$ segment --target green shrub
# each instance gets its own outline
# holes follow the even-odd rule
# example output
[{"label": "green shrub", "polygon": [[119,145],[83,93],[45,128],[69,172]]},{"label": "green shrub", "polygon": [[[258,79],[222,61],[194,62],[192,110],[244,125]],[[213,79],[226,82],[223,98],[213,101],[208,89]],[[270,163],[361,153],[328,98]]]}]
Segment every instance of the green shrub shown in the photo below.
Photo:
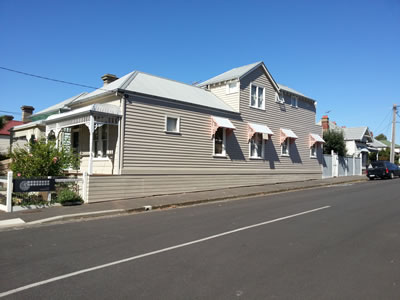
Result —
[{"label": "green shrub", "polygon": [[71,190],[67,188],[64,188],[59,191],[57,195],[57,202],[58,202],[62,205],[70,205],[81,204],[84,202],[83,201],[79,194],[78,194]]}]

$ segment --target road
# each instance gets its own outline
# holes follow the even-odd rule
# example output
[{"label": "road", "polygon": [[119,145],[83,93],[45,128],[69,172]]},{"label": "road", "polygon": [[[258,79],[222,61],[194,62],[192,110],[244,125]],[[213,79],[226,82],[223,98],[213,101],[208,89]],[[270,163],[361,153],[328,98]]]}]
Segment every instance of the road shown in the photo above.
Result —
[{"label": "road", "polygon": [[124,216],[71,223],[41,226],[0,232],[0,295],[7,299],[400,299],[400,179],[369,182],[285,193],[260,197]]}]

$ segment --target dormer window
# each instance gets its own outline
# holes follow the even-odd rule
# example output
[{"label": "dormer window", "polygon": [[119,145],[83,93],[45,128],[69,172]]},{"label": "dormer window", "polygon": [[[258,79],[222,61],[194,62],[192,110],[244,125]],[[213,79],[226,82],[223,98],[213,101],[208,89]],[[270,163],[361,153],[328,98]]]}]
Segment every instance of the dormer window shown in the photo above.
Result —
[{"label": "dormer window", "polygon": [[237,82],[231,82],[226,85],[226,94],[228,94],[237,93],[239,89],[239,83]]},{"label": "dormer window", "polygon": [[294,107],[298,107],[298,97],[294,96],[291,96],[291,106]]}]

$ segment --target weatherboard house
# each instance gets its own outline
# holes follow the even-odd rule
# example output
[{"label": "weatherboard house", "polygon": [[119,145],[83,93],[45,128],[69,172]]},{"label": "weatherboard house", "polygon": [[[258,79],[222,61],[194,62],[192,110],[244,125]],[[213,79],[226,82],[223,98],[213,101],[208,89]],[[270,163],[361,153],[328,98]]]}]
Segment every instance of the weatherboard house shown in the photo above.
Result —
[{"label": "weatherboard house", "polygon": [[90,93],[84,93],[66,100],[32,116],[31,120],[45,125],[45,136],[56,136],[58,141],[81,153],[81,171],[89,174],[87,197],[89,202],[125,199],[151,195],[216,189],[230,187],[255,185],[321,178],[322,154],[322,128],[315,123],[316,101],[286,86],[277,84],[262,61],[230,70],[194,86],[141,72],[135,71],[120,78],[110,74],[103,75],[104,86]]}]

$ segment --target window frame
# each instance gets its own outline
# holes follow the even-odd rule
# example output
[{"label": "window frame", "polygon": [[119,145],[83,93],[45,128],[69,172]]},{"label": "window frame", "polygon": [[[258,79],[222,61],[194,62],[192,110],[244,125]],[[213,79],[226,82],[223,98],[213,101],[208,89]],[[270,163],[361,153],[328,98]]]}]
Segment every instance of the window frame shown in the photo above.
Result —
[{"label": "window frame", "polygon": [[[250,85],[250,89],[249,93],[250,97],[249,102],[249,106],[256,109],[265,110],[265,87],[263,87],[263,86],[251,83]],[[262,107],[258,107],[258,97],[259,89],[262,89],[263,91],[263,100]],[[254,107],[252,104],[252,89],[254,85],[256,88],[256,104]]]},{"label": "window frame", "polygon": [[[249,141],[249,159],[256,159],[263,160],[264,158],[265,145],[265,141],[263,137],[263,134],[261,133],[256,132]],[[252,145],[252,141],[255,140],[256,135],[259,135],[261,139],[261,156],[252,156],[252,148],[251,150]]]},{"label": "window frame", "polygon": [[[281,145],[281,156],[288,157],[290,156],[290,138],[286,138],[282,144]],[[283,146],[284,144],[288,144],[286,145],[287,153],[284,153],[283,150]]]},{"label": "window frame", "polygon": [[[310,158],[317,158],[318,143],[314,143],[314,145],[310,147]],[[313,155],[313,149],[315,149],[315,155]]]},{"label": "window frame", "polygon": [[[179,116],[167,115],[165,117],[164,132],[170,134],[180,134],[180,125],[181,121]],[[177,131],[169,131],[168,128],[168,119],[175,119],[177,120],[176,127]]]},{"label": "window frame", "polygon": [[[237,81],[235,82],[230,82],[226,84],[226,92],[227,96],[229,94],[233,94],[238,92],[239,90],[239,82]],[[230,86],[231,84],[235,84],[236,85],[234,89],[231,89]]]},{"label": "window frame", "polygon": [[[298,96],[296,96],[292,95],[291,98],[291,106],[295,108],[298,108]],[[294,104],[295,102],[295,106]]]},{"label": "window frame", "polygon": [[[227,157],[226,150],[226,128],[222,127],[218,127],[217,131],[214,133],[213,138],[213,157]],[[221,128],[223,132],[222,139],[223,137],[222,146],[222,153],[216,153],[215,150],[216,150],[215,143],[215,136],[216,132]]]},{"label": "window frame", "polygon": [[[104,125],[97,127],[95,131],[99,130],[98,133],[98,138],[99,139],[95,140],[95,133],[93,133],[93,160],[108,160],[110,159],[107,152],[109,147],[109,135],[110,131],[109,128],[109,124],[104,124]],[[105,141],[106,139],[106,149],[104,154],[103,143],[104,140],[102,139],[103,129],[106,125],[107,127],[107,135]],[[97,157],[95,151],[95,146],[96,142],[98,147],[97,152],[97,156],[98,155]],[[99,157],[98,153],[100,151],[101,151],[101,155]]]}]

